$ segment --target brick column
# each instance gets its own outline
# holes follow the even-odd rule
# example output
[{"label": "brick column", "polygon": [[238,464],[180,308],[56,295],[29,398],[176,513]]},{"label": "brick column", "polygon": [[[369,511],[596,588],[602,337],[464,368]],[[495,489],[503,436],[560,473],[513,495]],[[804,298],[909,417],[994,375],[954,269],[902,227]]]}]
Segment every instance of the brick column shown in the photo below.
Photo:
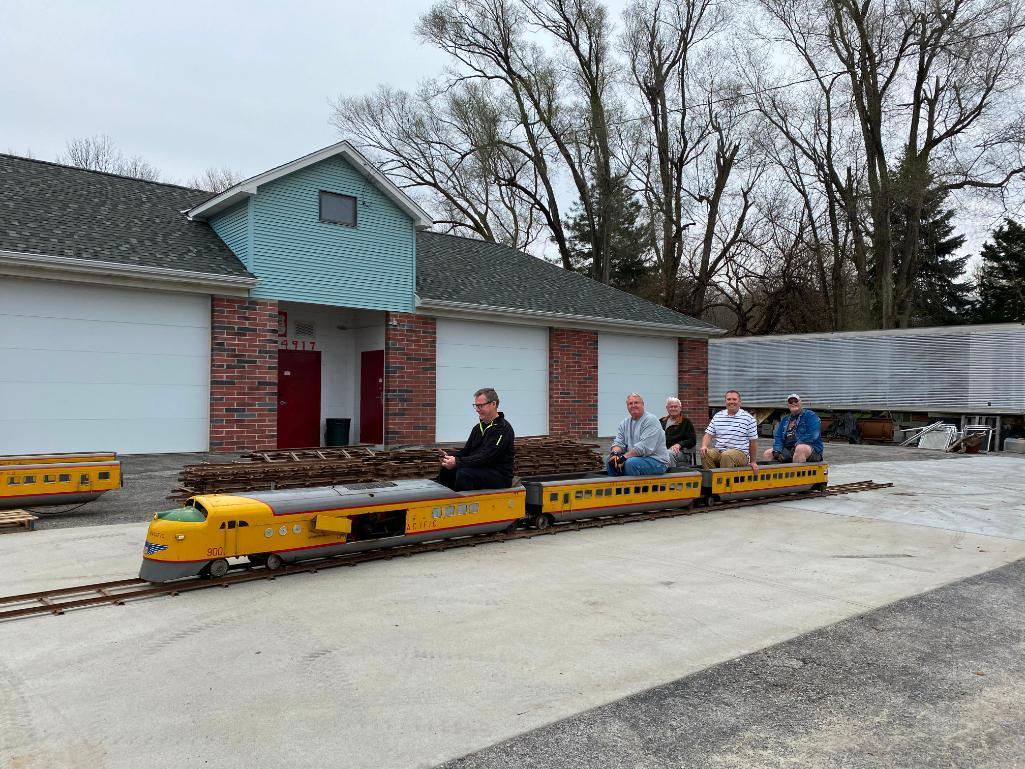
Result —
[{"label": "brick column", "polygon": [[277,301],[245,298],[212,296],[210,407],[210,450],[214,452],[238,452],[276,448],[277,390]]},{"label": "brick column", "polygon": [[592,438],[597,435],[598,369],[598,336],[596,332],[566,329],[550,328],[549,333],[549,433],[578,438]]},{"label": "brick column", "polygon": [[436,432],[436,321],[432,317],[401,313],[388,313],[385,326],[385,383],[384,444],[434,443]]},{"label": "brick column", "polygon": [[708,342],[704,339],[689,339],[679,338],[678,343],[678,365],[679,397],[682,403],[684,413],[694,424],[699,433],[708,425]]}]

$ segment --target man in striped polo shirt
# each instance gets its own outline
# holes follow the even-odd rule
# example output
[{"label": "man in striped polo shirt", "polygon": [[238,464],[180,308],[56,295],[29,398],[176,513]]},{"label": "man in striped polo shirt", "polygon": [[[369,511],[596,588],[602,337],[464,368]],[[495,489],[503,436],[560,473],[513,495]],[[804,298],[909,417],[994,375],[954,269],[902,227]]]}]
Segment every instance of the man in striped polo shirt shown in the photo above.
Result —
[{"label": "man in striped polo shirt", "polygon": [[[757,451],[757,423],[753,416],[741,407],[741,395],[735,390],[730,390],[725,393],[725,409],[716,413],[705,430],[700,450],[703,468],[730,467],[741,467],[749,464],[754,472],[759,471],[756,463]],[[715,447],[708,446],[713,438],[715,439]]]}]

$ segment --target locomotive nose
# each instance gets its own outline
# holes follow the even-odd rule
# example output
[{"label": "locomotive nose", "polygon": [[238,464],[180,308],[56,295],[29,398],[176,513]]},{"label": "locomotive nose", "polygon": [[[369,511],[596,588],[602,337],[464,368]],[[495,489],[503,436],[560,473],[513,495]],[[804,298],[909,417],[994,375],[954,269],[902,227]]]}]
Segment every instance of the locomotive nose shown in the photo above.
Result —
[{"label": "locomotive nose", "polygon": [[194,575],[198,572],[198,567],[194,559],[189,555],[191,540],[198,540],[197,536],[206,520],[204,512],[193,507],[183,507],[155,513],[148,529],[143,549],[143,560],[140,571],[140,578],[155,582],[162,582]]}]

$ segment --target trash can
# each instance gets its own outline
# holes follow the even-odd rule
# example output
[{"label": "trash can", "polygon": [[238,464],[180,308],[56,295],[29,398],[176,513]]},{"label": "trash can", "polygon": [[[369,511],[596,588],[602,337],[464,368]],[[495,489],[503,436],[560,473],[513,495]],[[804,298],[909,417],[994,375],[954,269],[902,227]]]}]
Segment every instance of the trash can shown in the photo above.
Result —
[{"label": "trash can", "polygon": [[335,446],[345,446],[349,444],[351,418],[327,418],[326,421],[324,441],[326,446],[330,447]]}]

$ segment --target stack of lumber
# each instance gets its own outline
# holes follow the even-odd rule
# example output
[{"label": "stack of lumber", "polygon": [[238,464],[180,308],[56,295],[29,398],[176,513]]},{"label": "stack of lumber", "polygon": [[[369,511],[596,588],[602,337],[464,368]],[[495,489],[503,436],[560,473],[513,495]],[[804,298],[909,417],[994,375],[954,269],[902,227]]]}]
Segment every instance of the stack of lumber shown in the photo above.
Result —
[{"label": "stack of lumber", "polygon": [[[226,464],[186,465],[179,474],[178,485],[170,499],[183,500],[196,494],[226,493],[358,483],[388,480],[434,478],[439,468],[437,450],[432,448],[386,451],[360,447],[347,448],[313,448],[250,453],[243,461]],[[520,476],[542,475],[597,470],[602,468],[602,459],[595,444],[587,444],[561,437],[533,437],[517,439],[515,473]]]}]

